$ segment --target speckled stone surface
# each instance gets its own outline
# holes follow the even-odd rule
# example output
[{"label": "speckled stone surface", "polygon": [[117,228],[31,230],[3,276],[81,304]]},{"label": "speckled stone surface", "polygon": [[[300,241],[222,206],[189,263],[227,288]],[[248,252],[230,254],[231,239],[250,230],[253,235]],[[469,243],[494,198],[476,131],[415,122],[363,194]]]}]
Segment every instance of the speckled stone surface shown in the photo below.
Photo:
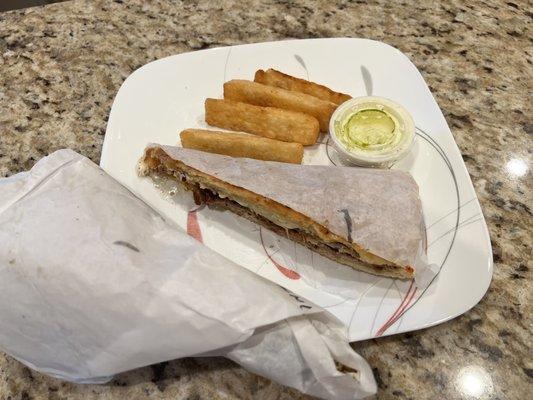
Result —
[{"label": "speckled stone surface", "polygon": [[[59,148],[70,147],[98,163],[109,110],[119,86],[130,73],[147,62],[176,53],[210,47],[291,38],[350,36],[371,38],[387,42],[405,52],[419,68],[447,118],[466,163],[482,205],[493,242],[495,271],[489,292],[475,308],[455,320],[421,331],[358,343],[353,346],[371,363],[379,384],[379,399],[526,399],[533,391],[531,276],[533,235],[531,162],[533,124],[530,97],[533,82],[531,21],[533,16],[530,1],[449,1],[439,5],[424,1],[341,1],[247,2],[240,1],[200,2],[139,1],[76,1],[0,14],[0,176],[7,176],[31,167],[35,161]],[[124,373],[106,385],[72,385],[34,373],[6,355],[0,355],[0,399],[108,399],[131,398],[170,399],[298,399],[304,396],[247,372],[224,359],[189,359],[174,361]]]}]

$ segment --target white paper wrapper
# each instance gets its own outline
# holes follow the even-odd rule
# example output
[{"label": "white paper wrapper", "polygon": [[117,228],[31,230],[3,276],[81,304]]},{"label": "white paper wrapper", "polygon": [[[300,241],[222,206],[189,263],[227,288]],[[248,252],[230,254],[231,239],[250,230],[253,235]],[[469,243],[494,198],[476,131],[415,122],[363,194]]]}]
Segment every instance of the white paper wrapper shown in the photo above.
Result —
[{"label": "white paper wrapper", "polygon": [[[225,355],[253,372],[318,397],[336,399],[357,399],[375,393],[376,387],[369,365],[350,348],[343,337],[338,323],[322,310],[247,271],[207,248],[167,221],[87,159],[69,150],[61,150],[38,162],[32,170],[0,181],[0,348],[35,370],[60,378],[77,382],[104,382],[116,373],[175,358],[206,355]],[[357,373],[340,372],[335,365],[335,360]]]}]

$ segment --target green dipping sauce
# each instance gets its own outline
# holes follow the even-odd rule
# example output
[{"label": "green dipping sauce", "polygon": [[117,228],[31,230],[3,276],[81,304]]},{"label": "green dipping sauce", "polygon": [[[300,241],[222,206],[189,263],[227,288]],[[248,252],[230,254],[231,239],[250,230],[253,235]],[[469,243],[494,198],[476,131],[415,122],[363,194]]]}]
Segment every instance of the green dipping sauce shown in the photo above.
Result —
[{"label": "green dipping sauce", "polygon": [[399,142],[402,135],[398,128],[398,122],[395,117],[383,110],[377,109],[363,109],[355,112],[344,117],[336,126],[335,131],[336,135],[340,141],[349,151],[375,153],[394,148]]}]

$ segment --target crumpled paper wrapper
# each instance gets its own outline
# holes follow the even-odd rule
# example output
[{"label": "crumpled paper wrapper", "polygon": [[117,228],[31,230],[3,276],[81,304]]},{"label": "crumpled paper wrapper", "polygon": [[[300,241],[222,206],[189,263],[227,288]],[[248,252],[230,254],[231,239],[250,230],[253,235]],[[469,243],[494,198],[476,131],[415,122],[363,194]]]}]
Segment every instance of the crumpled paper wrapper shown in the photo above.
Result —
[{"label": "crumpled paper wrapper", "polygon": [[238,266],[194,240],[173,224],[167,221],[89,160],[69,150],[60,150],[38,162],[31,171],[0,180],[0,348],[34,370],[59,378],[75,382],[106,382],[116,373],[167,360],[192,356],[226,356],[253,372],[311,395],[327,399],[360,399],[376,392],[376,385],[368,364],[353,351],[343,336],[340,324],[324,311],[304,300]]}]

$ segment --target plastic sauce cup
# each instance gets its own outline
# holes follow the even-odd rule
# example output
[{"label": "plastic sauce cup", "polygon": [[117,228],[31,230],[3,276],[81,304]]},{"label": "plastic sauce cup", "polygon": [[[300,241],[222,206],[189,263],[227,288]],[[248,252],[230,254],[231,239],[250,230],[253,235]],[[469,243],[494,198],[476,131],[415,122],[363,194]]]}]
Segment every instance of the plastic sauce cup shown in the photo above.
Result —
[{"label": "plastic sauce cup", "polygon": [[[342,159],[349,164],[365,167],[384,168],[390,168],[393,164],[407,155],[411,149],[414,142],[415,124],[409,112],[401,105],[386,98],[374,96],[353,98],[343,103],[334,111],[329,124],[329,134],[337,151]],[[394,130],[388,132],[383,143],[372,137],[372,133],[380,134],[380,128],[393,126]],[[357,138],[352,142],[353,136],[346,134],[348,121],[350,121],[352,132],[358,132],[366,141],[362,141]],[[372,121],[365,117],[365,113],[369,115],[379,116],[380,120],[375,128],[372,127]]]}]

